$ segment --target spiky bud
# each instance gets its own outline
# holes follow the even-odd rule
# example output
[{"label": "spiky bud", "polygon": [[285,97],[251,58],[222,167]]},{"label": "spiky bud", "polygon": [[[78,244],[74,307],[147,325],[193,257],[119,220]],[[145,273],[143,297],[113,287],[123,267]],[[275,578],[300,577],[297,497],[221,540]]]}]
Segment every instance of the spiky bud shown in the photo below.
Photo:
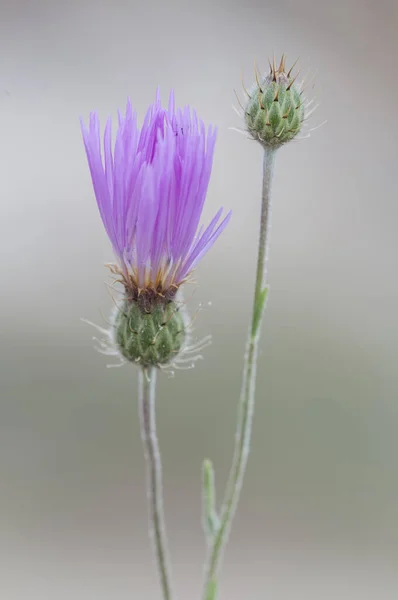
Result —
[{"label": "spiky bud", "polygon": [[114,315],[114,343],[123,357],[127,360],[143,366],[159,366],[172,363],[183,349],[187,336],[187,329],[186,322],[181,304],[175,301],[165,302],[156,302],[151,306],[150,310],[134,300],[126,298]]},{"label": "spiky bud", "polygon": [[263,146],[275,148],[290,141],[300,132],[304,118],[304,109],[302,95],[294,83],[297,76],[292,77],[293,66],[286,74],[285,69],[285,56],[283,56],[277,69],[275,63],[270,64],[270,72],[261,76],[256,72],[256,81],[249,93],[249,99],[245,108],[245,119],[247,128],[252,138],[258,140]]}]

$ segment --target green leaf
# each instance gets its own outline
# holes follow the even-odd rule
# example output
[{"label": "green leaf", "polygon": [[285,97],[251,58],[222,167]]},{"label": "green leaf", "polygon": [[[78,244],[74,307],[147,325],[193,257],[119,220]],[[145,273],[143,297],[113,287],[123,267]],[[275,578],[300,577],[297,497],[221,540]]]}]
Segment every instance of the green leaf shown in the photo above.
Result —
[{"label": "green leaf", "polygon": [[206,600],[214,600],[216,599],[217,585],[216,581],[213,578],[209,584],[207,589],[207,593]]},{"label": "green leaf", "polygon": [[268,288],[266,285],[260,292],[255,304],[253,320],[252,331],[252,336],[256,335],[261,319],[265,307],[265,303],[267,296],[268,292]]},{"label": "green leaf", "polygon": [[203,523],[206,534],[211,540],[218,530],[219,524],[219,520],[215,506],[215,479],[213,466],[210,460],[206,459],[203,463],[203,479],[202,483],[203,487]]}]

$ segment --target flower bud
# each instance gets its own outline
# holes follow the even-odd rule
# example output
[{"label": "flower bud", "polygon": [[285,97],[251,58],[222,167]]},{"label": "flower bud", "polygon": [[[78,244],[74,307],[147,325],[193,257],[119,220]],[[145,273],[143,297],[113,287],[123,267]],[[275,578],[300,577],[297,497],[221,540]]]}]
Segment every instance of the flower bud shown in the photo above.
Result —
[{"label": "flower bud", "polygon": [[283,56],[277,69],[274,61],[270,68],[270,73],[260,76],[256,74],[256,81],[249,93],[249,99],[245,108],[245,119],[247,128],[252,138],[257,140],[265,147],[277,148],[293,139],[301,130],[305,112],[301,93],[294,84],[296,77],[291,77],[293,67],[285,74],[285,56]]}]

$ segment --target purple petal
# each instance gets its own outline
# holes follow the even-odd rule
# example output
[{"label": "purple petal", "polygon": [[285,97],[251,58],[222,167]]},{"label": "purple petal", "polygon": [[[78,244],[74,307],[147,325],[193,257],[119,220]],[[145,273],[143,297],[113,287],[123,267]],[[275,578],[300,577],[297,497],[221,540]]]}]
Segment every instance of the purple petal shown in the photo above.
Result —
[{"label": "purple petal", "polygon": [[219,223],[222,211],[218,212],[206,229],[198,229],[210,179],[217,131],[209,127],[207,131],[204,124],[187,105],[183,110],[175,107],[174,92],[170,93],[167,111],[162,108],[158,89],[155,101],[148,109],[141,130],[137,126],[137,117],[128,98],[124,115],[119,111],[115,141],[112,148],[111,119],[106,122],[104,133],[102,156],[99,119],[97,113],[91,113],[88,128],[81,123],[83,139],[97,203],[104,226],[112,244],[124,267],[128,267],[137,279],[137,285],[142,287],[150,276],[150,285],[154,284],[160,270],[166,265],[180,265],[177,272],[171,271],[162,284],[178,284],[198,263],[225,228],[230,218],[230,213]]}]

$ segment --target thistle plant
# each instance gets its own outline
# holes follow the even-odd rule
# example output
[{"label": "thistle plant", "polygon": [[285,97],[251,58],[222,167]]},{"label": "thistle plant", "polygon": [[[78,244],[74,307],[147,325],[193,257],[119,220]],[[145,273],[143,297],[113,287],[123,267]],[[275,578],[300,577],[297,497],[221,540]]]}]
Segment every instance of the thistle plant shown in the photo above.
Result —
[{"label": "thistle plant", "polygon": [[194,269],[225,228],[230,218],[230,212],[222,219],[221,208],[207,227],[198,229],[211,173],[217,131],[209,127],[207,131],[204,124],[190,108],[176,109],[172,92],[167,109],[163,108],[158,93],[155,101],[149,108],[140,130],[137,124],[137,117],[129,100],[124,116],[120,112],[114,147],[112,143],[111,120],[106,123],[102,145],[98,113],[91,112],[88,129],[82,124],[83,138],[99,211],[118,263],[110,265],[110,270],[122,287],[122,299],[115,304],[109,329],[101,328],[100,352],[118,356],[121,362],[135,365],[139,370],[139,401],[142,437],[147,460],[149,512],[151,530],[164,600],[173,598],[163,511],[161,463],[156,431],[155,410],[156,371],[191,364],[208,339],[195,344],[191,342],[190,323],[182,297],[181,287],[192,275]]},{"label": "thistle plant", "polygon": [[254,410],[257,358],[261,326],[268,293],[267,268],[271,204],[271,191],[276,153],[278,149],[296,137],[301,132],[306,113],[307,105],[301,89],[295,85],[296,77],[292,76],[293,67],[285,73],[285,58],[283,54],[278,68],[273,60],[269,72],[262,75],[256,71],[255,82],[249,92],[245,90],[247,97],[245,105],[241,104],[242,114],[246,127],[246,133],[250,138],[259,142],[263,151],[263,177],[259,240],[252,316],[244,362],[242,387],[238,410],[238,418],[233,461],[219,517],[214,503],[214,473],[211,461],[205,461],[203,469],[203,493],[206,531],[208,543],[208,557],[206,567],[203,600],[215,600],[217,595],[219,568],[231,525],[237,506],[249,454]]},{"label": "thistle plant", "polygon": [[[99,350],[106,354],[118,356],[121,364],[134,364],[140,373],[138,394],[142,437],[147,461],[149,513],[151,530],[160,578],[163,600],[173,599],[163,509],[161,463],[156,431],[155,392],[157,370],[190,367],[208,341],[208,337],[197,343],[192,343],[190,322],[182,296],[183,285],[191,278],[194,269],[228,224],[230,213],[223,217],[221,208],[206,228],[199,226],[210,177],[217,130],[206,127],[191,108],[176,109],[172,92],[167,109],[162,107],[159,95],[149,108],[140,130],[137,124],[137,117],[129,100],[124,115],[119,113],[115,144],[112,143],[111,120],[107,120],[102,143],[98,114],[91,112],[88,129],[82,124],[83,138],[100,215],[118,261],[108,266],[116,281],[121,285],[122,297],[116,302],[108,329],[100,327]],[[255,73],[255,82],[249,91],[244,88],[247,98],[241,106],[246,135],[260,144],[263,152],[263,173],[259,240],[252,315],[245,356],[233,461],[220,511],[216,508],[213,464],[205,459],[203,466],[203,521],[208,547],[202,600],[217,600],[218,578],[223,553],[239,498],[250,448],[255,396],[257,357],[262,321],[268,294],[267,271],[272,185],[276,153],[282,146],[298,137],[309,114],[307,103],[291,69],[286,71],[284,54],[277,68],[274,60],[266,74]]]}]

